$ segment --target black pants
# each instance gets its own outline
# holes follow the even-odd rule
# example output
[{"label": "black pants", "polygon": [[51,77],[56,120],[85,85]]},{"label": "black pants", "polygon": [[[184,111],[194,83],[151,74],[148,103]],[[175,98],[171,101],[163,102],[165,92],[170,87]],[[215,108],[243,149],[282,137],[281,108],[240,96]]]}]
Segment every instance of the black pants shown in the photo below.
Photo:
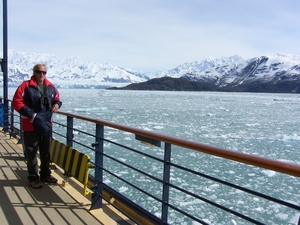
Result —
[{"label": "black pants", "polygon": [[[51,174],[51,170],[49,169],[50,155],[50,151],[52,136],[52,130],[51,130],[47,132],[35,131],[25,131],[23,132],[24,142],[25,151],[27,160],[27,169],[29,174],[28,177],[29,182],[34,181],[39,181],[40,177],[42,178],[45,178]],[[39,175],[39,168],[37,158],[37,152],[39,149],[41,165],[40,163],[40,176]]]}]

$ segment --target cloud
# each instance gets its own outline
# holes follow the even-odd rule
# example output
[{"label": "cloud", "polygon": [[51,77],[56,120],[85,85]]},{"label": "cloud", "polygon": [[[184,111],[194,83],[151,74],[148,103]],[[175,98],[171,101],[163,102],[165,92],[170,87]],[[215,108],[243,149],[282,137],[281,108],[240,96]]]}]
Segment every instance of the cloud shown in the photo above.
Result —
[{"label": "cloud", "polygon": [[274,53],[283,53],[300,54],[300,48],[299,44],[300,30],[299,26],[300,18],[298,11],[300,2],[295,0],[251,1],[242,1],[236,0],[220,1],[188,0],[184,1],[174,0],[161,1],[157,0],[140,1],[136,0],[119,1],[115,0],[106,1],[90,0],[72,0],[31,1],[15,0],[8,3],[9,28],[9,48],[21,51],[53,54],[59,57],[76,56],[86,60],[102,63],[108,62],[115,65],[139,70],[154,71],[171,69],[185,62],[204,59],[210,57],[223,57],[237,54],[243,57],[251,57]]}]

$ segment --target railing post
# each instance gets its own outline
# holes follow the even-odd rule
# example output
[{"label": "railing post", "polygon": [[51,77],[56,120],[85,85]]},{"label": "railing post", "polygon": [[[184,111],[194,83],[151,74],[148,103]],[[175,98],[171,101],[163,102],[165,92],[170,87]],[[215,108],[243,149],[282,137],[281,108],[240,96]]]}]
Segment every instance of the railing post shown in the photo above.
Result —
[{"label": "railing post", "polygon": [[4,126],[4,105],[2,101],[2,97],[0,97],[0,124],[3,128]]},{"label": "railing post", "polygon": [[3,108],[3,130],[6,134],[8,132],[9,134],[9,126],[11,125],[9,121],[9,101],[6,99],[4,99]]},{"label": "railing post", "polygon": [[20,128],[19,126],[20,130],[20,141],[19,139],[18,144],[22,144],[23,153],[26,158],[26,153],[24,143],[24,136],[22,128],[22,120],[21,115],[19,119],[20,121]]},{"label": "railing post", "polygon": [[170,174],[170,170],[171,152],[171,144],[165,142],[164,164],[163,181],[162,204],[162,209],[161,224],[167,224],[168,218],[168,212],[169,194],[169,188]]},{"label": "railing post", "polygon": [[8,107],[8,31],[7,33],[8,28],[8,24],[7,5],[7,0],[3,0],[3,58],[1,62],[1,69],[3,73],[3,87],[4,107],[4,124],[3,129],[4,127],[4,132],[7,132],[9,128],[9,123],[8,116],[9,112]]},{"label": "railing post", "polygon": [[66,144],[71,147],[73,147],[73,137],[74,139],[73,130],[73,117],[67,116],[67,129]]},{"label": "railing post", "polygon": [[95,142],[93,145],[95,148],[95,186],[93,189],[94,193],[92,196],[92,204],[90,209],[95,209],[102,208],[102,201],[103,181],[103,156],[104,140],[103,142],[104,134],[104,126],[99,124],[96,124],[96,135]]},{"label": "railing post", "polygon": [[[10,132],[10,137],[13,136],[15,137],[15,133],[14,118],[14,110],[12,106],[12,102],[11,101],[11,105],[10,108],[11,106],[10,114],[10,127],[11,125]],[[9,116],[7,117],[8,119],[9,117]]]}]

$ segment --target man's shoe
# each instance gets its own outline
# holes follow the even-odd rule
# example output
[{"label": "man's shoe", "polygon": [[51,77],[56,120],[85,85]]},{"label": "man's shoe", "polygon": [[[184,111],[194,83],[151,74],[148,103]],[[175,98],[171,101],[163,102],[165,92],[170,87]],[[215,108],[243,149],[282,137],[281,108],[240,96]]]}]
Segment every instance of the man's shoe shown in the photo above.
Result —
[{"label": "man's shoe", "polygon": [[30,186],[35,189],[37,189],[42,188],[42,184],[38,181],[31,181],[29,182],[29,186]]},{"label": "man's shoe", "polygon": [[50,183],[57,183],[57,179],[50,175],[49,176],[45,178],[41,178],[42,183],[43,182]]}]

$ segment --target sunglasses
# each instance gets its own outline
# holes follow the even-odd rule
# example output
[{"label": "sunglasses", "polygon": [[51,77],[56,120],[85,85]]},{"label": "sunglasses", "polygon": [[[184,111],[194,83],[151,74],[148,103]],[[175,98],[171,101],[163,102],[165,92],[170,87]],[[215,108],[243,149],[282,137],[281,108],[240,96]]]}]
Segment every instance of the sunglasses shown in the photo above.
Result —
[{"label": "sunglasses", "polygon": [[45,71],[35,70],[34,72],[38,74],[41,74],[46,75],[47,73],[47,71]]}]

